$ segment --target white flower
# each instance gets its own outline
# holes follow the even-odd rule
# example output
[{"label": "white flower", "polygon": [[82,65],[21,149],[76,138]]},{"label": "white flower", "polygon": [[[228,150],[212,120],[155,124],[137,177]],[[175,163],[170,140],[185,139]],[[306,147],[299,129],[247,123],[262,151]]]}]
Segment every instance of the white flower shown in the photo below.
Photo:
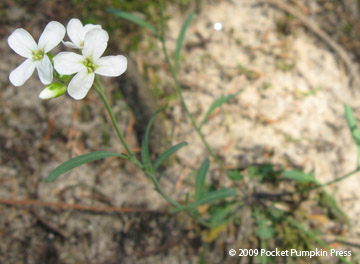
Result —
[{"label": "white flower", "polygon": [[51,83],[53,78],[53,70],[51,62],[49,58],[46,54],[61,42],[65,34],[65,29],[63,25],[55,21],[53,21],[48,23],[39,39],[38,44],[34,41],[33,37],[25,30],[21,28],[15,30],[8,38],[8,45],[18,54],[23,57],[27,58],[26,60],[10,73],[9,80],[15,86],[20,86],[24,84],[26,80],[28,80],[36,68],[41,82],[46,85]]},{"label": "white flower", "polygon": [[123,55],[101,57],[106,48],[109,37],[107,31],[100,29],[93,29],[86,34],[84,40],[84,46],[82,50],[82,55],[71,52],[62,52],[55,56],[53,60],[55,69],[59,74],[68,75],[76,74],[69,83],[68,88],[68,92],[70,96],[77,100],[83,99],[87,94],[93,83],[96,74],[113,77],[118,76],[125,72],[127,65],[127,60]]},{"label": "white flower", "polygon": [[67,41],[62,43],[66,46],[70,48],[82,49],[84,44],[84,41],[86,33],[93,29],[97,28],[101,29],[101,25],[86,24],[84,27],[83,25],[79,19],[71,19],[68,24],[67,27],[67,33],[69,37],[72,42]]}]

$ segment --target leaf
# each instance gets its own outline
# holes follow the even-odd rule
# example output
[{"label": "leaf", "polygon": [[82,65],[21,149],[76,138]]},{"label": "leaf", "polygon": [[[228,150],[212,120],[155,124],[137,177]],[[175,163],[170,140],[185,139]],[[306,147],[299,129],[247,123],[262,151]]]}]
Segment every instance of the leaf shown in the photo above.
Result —
[{"label": "leaf", "polygon": [[188,145],[188,143],[187,142],[183,142],[171,147],[167,150],[162,153],[155,162],[153,167],[155,171],[161,164],[173,154],[183,147]]},{"label": "leaf", "polygon": [[201,235],[202,236],[202,240],[208,243],[210,243],[214,241],[218,236],[221,233],[226,231],[226,225],[222,225],[220,226],[214,227],[210,229],[204,230]]},{"label": "leaf", "polygon": [[177,207],[171,210],[170,212],[173,214],[178,213],[186,209],[186,206],[181,206]]},{"label": "leaf", "polygon": [[59,177],[59,176],[72,169],[79,166],[93,161],[101,159],[115,156],[127,159],[129,159],[128,155],[111,152],[105,151],[97,151],[73,158],[63,163],[53,170],[50,174],[45,180],[46,182],[50,182],[54,180]]},{"label": "leaf", "polygon": [[238,181],[236,180],[241,180],[243,179],[243,175],[236,170],[232,170],[233,171],[229,171],[227,174],[227,175],[231,180]]},{"label": "leaf", "polygon": [[305,172],[297,170],[292,170],[288,171],[285,171],[283,174],[284,177],[288,179],[293,180],[300,183],[317,183],[319,182],[315,179],[314,175],[305,173]]},{"label": "leaf", "polygon": [[352,136],[357,146],[360,146],[360,132],[357,125],[356,120],[353,114],[352,110],[349,105],[345,104],[344,106],[345,112],[345,116],[349,127],[351,131]]},{"label": "leaf", "polygon": [[259,226],[255,233],[260,239],[264,239],[266,240],[270,239],[274,236],[275,232],[275,229],[271,227],[266,225],[265,222],[263,224]]},{"label": "leaf", "polygon": [[231,216],[234,206],[235,205],[229,204],[224,206],[222,205],[218,207],[214,208],[214,210],[210,212],[210,221],[213,227],[214,226],[218,226],[226,223],[228,219],[227,218],[230,214]]},{"label": "leaf", "polygon": [[206,264],[206,259],[208,244],[205,244],[203,247],[202,253],[201,253],[198,264]]},{"label": "leaf", "polygon": [[210,192],[204,194],[198,199],[193,203],[188,206],[189,209],[192,209],[198,207],[198,206],[206,203],[210,203],[227,198],[232,196],[236,193],[235,189],[225,188],[223,188],[223,189]]},{"label": "leaf", "polygon": [[217,108],[218,108],[232,99],[239,94],[242,90],[235,93],[225,96],[223,96],[219,98],[212,104],[207,112],[204,117],[200,124],[199,129],[203,128],[202,127],[205,123],[213,111]]},{"label": "leaf", "polygon": [[319,199],[319,203],[320,205],[328,210],[328,215],[329,215],[331,219],[335,219],[338,222],[344,224],[349,224],[349,219],[347,215],[341,209],[334,198],[330,195],[324,191],[322,192],[321,192],[318,199]]},{"label": "leaf", "polygon": [[166,104],[165,106],[157,110],[151,117],[147,126],[144,137],[142,143],[141,152],[141,156],[143,164],[145,168],[145,170],[151,169],[152,167],[149,151],[148,144],[148,138],[151,127],[154,120],[158,113],[164,110],[167,106]]},{"label": "leaf", "polygon": [[224,188],[223,189],[206,193],[201,197],[193,203],[187,206],[181,206],[171,210],[171,213],[177,213],[184,210],[188,209],[192,209],[196,208],[201,205],[206,203],[210,203],[223,199],[230,197],[236,194],[236,189]]},{"label": "leaf", "polygon": [[183,24],[178,37],[177,42],[174,58],[174,69],[176,73],[178,71],[178,67],[180,55],[180,53],[185,35],[186,31],[192,20],[194,15],[193,11],[187,18],[185,22]]},{"label": "leaf", "polygon": [[256,228],[255,234],[261,239],[267,240],[272,238],[273,237],[275,233],[275,229],[272,226],[272,221],[268,219],[264,213],[259,209],[256,208],[253,213],[254,216],[256,221],[257,229]]},{"label": "leaf", "polygon": [[207,159],[205,159],[201,165],[201,166],[197,172],[195,187],[195,200],[199,199],[201,197],[203,190],[204,182],[205,184],[206,175],[210,165],[210,161],[207,157]]},{"label": "leaf", "polygon": [[128,12],[119,10],[114,8],[108,8],[108,11],[112,14],[116,16],[134,23],[139,25],[150,30],[157,35],[157,30],[151,25],[147,22],[141,18]]},{"label": "leaf", "polygon": [[186,193],[185,203],[186,207],[189,203],[189,192]]}]

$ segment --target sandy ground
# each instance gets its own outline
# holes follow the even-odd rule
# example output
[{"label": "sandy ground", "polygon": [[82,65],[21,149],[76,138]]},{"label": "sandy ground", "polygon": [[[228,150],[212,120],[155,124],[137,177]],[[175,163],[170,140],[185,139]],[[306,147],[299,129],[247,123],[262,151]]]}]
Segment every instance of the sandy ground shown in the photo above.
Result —
[{"label": "sandy ground", "polygon": [[[196,263],[201,252],[198,236],[192,233],[188,219],[183,217],[171,218],[166,213],[167,205],[152,189],[149,181],[131,165],[112,159],[83,166],[63,176],[61,180],[48,184],[42,181],[53,168],[70,157],[101,149],[113,151],[122,150],[114,132],[107,124],[109,120],[94,90],[83,101],[75,102],[68,96],[45,102],[37,98],[43,87],[35,75],[22,87],[16,88],[8,83],[8,73],[23,60],[8,48],[5,35],[0,42],[0,73],[1,85],[0,170],[1,184],[0,199],[27,199],[85,205],[95,207],[103,206],[150,209],[155,211],[149,212],[116,213],[85,211],[63,211],[56,207],[18,207],[0,206],[0,262],[7,263]],[[284,13],[275,8],[249,0],[205,4],[200,14],[195,17],[187,33],[181,58],[179,78],[184,90],[184,95],[192,113],[200,121],[213,101],[218,97],[243,90],[236,98],[221,108],[203,127],[203,131],[214,150],[229,168],[236,168],[255,163],[271,162],[287,167],[301,167],[308,172],[313,171],[319,181],[324,183],[352,171],[356,166],[356,150],[344,117],[343,103],[350,104],[357,118],[360,108],[359,93],[351,88],[347,71],[338,56],[322,41],[301,26],[297,26],[287,36],[278,30],[278,22],[284,19]],[[167,123],[173,143],[187,141],[191,145],[177,154],[179,162],[168,168],[164,188],[181,200],[188,187],[180,184],[208,155],[177,101],[172,101],[167,111],[168,119]],[[351,220],[346,239],[358,240],[360,236],[359,176],[353,176],[328,188]],[[171,90],[172,82],[159,48],[153,51],[131,54],[145,64],[156,67],[161,89]],[[131,135],[133,118],[122,100],[113,100],[112,104],[122,129],[129,131],[128,139],[134,148],[138,147],[135,136]],[[168,39],[169,50],[174,50],[178,32],[187,15],[169,7]],[[214,245],[208,259],[212,263],[238,263],[226,256],[226,248],[237,241],[235,237],[228,237],[222,250],[218,244]],[[104,79],[107,93],[115,96],[119,89],[108,79]],[[20,8],[6,12],[17,12],[17,23],[7,29],[9,33],[19,26],[24,11]],[[45,22],[34,24],[26,28],[38,37]],[[220,178],[216,165],[212,163],[210,174]],[[218,21],[224,26],[219,32],[213,28]],[[314,3],[308,6],[310,11],[317,10],[318,6]],[[145,48],[150,41],[147,36],[141,45]],[[219,178],[221,182],[228,185],[228,180]],[[167,244],[166,251],[160,248]]]}]

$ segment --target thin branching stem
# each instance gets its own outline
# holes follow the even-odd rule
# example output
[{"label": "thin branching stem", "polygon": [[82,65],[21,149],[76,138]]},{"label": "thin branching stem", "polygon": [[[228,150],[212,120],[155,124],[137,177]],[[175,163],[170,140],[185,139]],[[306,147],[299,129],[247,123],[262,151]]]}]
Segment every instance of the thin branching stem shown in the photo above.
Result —
[{"label": "thin branching stem", "polygon": [[341,181],[355,174],[356,173],[360,172],[360,168],[357,168],[357,169],[344,175],[333,180],[327,182],[323,184],[319,184],[313,187],[307,188],[303,190],[296,191],[295,193],[303,193],[305,192],[314,190],[328,186]]},{"label": "thin branching stem", "polygon": [[[113,125],[115,129],[120,140],[128,153],[130,157],[129,161],[136,165],[138,167],[142,169],[146,175],[148,175],[150,179],[154,185],[154,190],[157,192],[166,200],[173,206],[178,209],[183,208],[181,204],[176,201],[164,192],[160,185],[159,180],[153,171],[146,171],[145,167],[136,159],[135,153],[132,152],[123,135],[118,125],[114,114],[107,99],[104,91],[98,76],[96,76],[96,82],[94,86],[96,90],[99,94],[110,116]],[[202,225],[206,227],[211,227],[212,225],[208,222],[197,215],[191,210],[185,207],[184,210],[189,216]]]},{"label": "thin branching stem", "polygon": [[177,77],[177,73],[170,60],[167,49],[166,45],[165,34],[165,20],[163,0],[159,0],[160,5],[161,17],[161,32],[159,37],[162,44],[162,48],[168,65],[170,69],[170,71],[175,83],[175,87],[176,91],[180,98],[182,104],[186,112],[186,113],[190,120],[192,125],[204,144],[212,158],[213,158],[221,169],[223,171],[226,173],[226,170],[223,164],[214,152],[208,143],[196,122],[194,117],[191,112],[190,112],[182,93],[180,84]]},{"label": "thin branching stem", "polygon": [[[158,192],[161,196],[177,209],[179,209],[183,207],[183,206],[165,193],[161,187],[159,183],[159,180],[156,178],[155,173],[151,173],[147,172],[146,174],[147,174],[153,183],[154,185],[154,190]],[[202,225],[206,227],[212,227],[211,223],[203,219],[197,215],[191,210],[187,208],[184,208],[184,210],[189,216]]]},{"label": "thin branching stem", "polygon": [[125,138],[119,127],[114,114],[109,103],[107,99],[104,91],[98,76],[96,74],[95,77],[96,81],[95,86],[94,84],[96,90],[99,94],[104,104],[106,109],[109,114],[113,125],[119,138],[126,150],[130,156],[131,157],[135,155],[131,150],[125,139]]}]

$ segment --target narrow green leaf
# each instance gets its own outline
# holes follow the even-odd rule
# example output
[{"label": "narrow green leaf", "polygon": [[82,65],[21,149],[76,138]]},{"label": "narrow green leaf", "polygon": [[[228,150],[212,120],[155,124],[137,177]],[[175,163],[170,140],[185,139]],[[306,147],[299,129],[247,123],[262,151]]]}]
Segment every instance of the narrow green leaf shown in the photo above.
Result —
[{"label": "narrow green leaf", "polygon": [[167,106],[166,104],[165,106],[157,110],[151,117],[147,126],[144,137],[142,143],[141,151],[141,155],[142,161],[146,170],[149,169],[153,168],[152,167],[149,150],[148,139],[150,130],[153,122],[158,113],[164,110]]},{"label": "narrow green leaf", "polygon": [[198,264],[204,264],[208,263],[206,261],[207,252],[208,248],[208,243],[206,243],[203,248],[202,252],[200,256]]},{"label": "narrow green leaf", "polygon": [[243,179],[243,175],[239,172],[236,170],[231,170],[233,171],[229,171],[227,174],[227,175],[231,180],[238,181]]},{"label": "narrow green leaf", "polygon": [[177,207],[171,210],[170,212],[173,214],[178,213],[186,209],[188,207],[184,206],[180,206],[178,207]]},{"label": "narrow green leaf", "polygon": [[148,137],[146,136],[144,136],[144,138],[142,142],[141,152],[141,156],[142,160],[145,170],[150,169],[152,167],[151,162],[148,146]]},{"label": "narrow green leaf", "polygon": [[357,146],[360,146],[360,132],[356,122],[356,120],[353,114],[352,110],[349,105],[345,104],[344,106],[346,119],[349,127],[351,131],[352,136]]},{"label": "narrow green leaf", "polygon": [[186,195],[185,202],[185,206],[188,206],[189,202],[189,192],[187,192]]},{"label": "narrow green leaf", "polygon": [[150,30],[157,35],[157,30],[151,25],[147,22],[141,18],[128,12],[119,10],[114,8],[108,8],[108,11],[112,14],[116,16],[134,23],[139,25]]},{"label": "narrow green leaf", "polygon": [[275,232],[275,229],[273,228],[273,224],[272,222],[266,215],[263,211],[257,208],[256,207],[252,214],[254,215],[257,227],[255,233],[261,240],[266,240],[270,239],[274,236]]},{"label": "narrow green leaf", "polygon": [[217,108],[218,108],[232,99],[239,94],[239,93],[243,91],[241,90],[237,92],[226,96],[223,96],[219,98],[211,105],[209,109],[205,115],[205,116],[201,122],[199,128],[201,129],[204,124],[205,124],[207,120],[210,116],[213,111]]},{"label": "narrow green leaf", "polygon": [[128,155],[111,152],[105,151],[97,151],[73,158],[67,161],[55,168],[45,180],[47,182],[53,181],[54,180],[64,173],[74,168],[84,164],[87,163],[97,160],[109,157],[117,156],[122,158],[129,159]]},{"label": "narrow green leaf", "polygon": [[255,233],[261,239],[267,240],[272,238],[273,237],[275,233],[275,229],[267,224],[266,222],[262,222],[261,225],[259,225]]},{"label": "narrow green leaf", "polygon": [[195,187],[195,200],[198,200],[201,196],[203,192],[204,182],[205,184],[206,175],[208,171],[210,165],[210,161],[208,157],[207,159],[205,159],[201,165],[201,166],[197,172]]},{"label": "narrow green leaf", "polygon": [[187,142],[183,142],[171,147],[167,150],[162,153],[155,162],[153,167],[154,167],[155,172],[157,168],[168,158],[173,154],[179,150],[181,148],[188,145],[188,143]]},{"label": "narrow green leaf", "polygon": [[177,42],[174,58],[174,68],[176,73],[178,70],[179,60],[180,56],[180,52],[182,48],[183,40],[184,40],[186,31],[192,20],[194,15],[193,11],[187,18],[185,22],[183,24],[178,37]]},{"label": "narrow green leaf", "polygon": [[192,209],[196,208],[201,205],[207,203],[212,203],[216,201],[230,197],[236,194],[236,189],[224,188],[223,189],[206,193],[192,204],[178,207],[172,210],[171,209],[171,213],[178,213],[184,210],[188,209]]},{"label": "narrow green leaf", "polygon": [[319,182],[315,179],[314,175],[305,173],[305,172],[298,170],[288,170],[290,171],[285,171],[283,174],[284,178],[290,179],[300,183],[317,183]]},{"label": "narrow green leaf", "polygon": [[222,205],[214,209],[214,211],[211,211],[210,216],[210,221],[213,227],[214,226],[219,226],[227,222],[227,219],[230,214],[231,216],[234,207],[235,206],[230,204],[224,206]]},{"label": "narrow green leaf", "polygon": [[201,197],[193,203],[188,206],[189,209],[192,209],[197,207],[201,205],[206,203],[210,203],[223,199],[233,196],[236,192],[235,189],[225,188],[223,188],[223,189],[210,192],[203,194],[202,197]]}]

